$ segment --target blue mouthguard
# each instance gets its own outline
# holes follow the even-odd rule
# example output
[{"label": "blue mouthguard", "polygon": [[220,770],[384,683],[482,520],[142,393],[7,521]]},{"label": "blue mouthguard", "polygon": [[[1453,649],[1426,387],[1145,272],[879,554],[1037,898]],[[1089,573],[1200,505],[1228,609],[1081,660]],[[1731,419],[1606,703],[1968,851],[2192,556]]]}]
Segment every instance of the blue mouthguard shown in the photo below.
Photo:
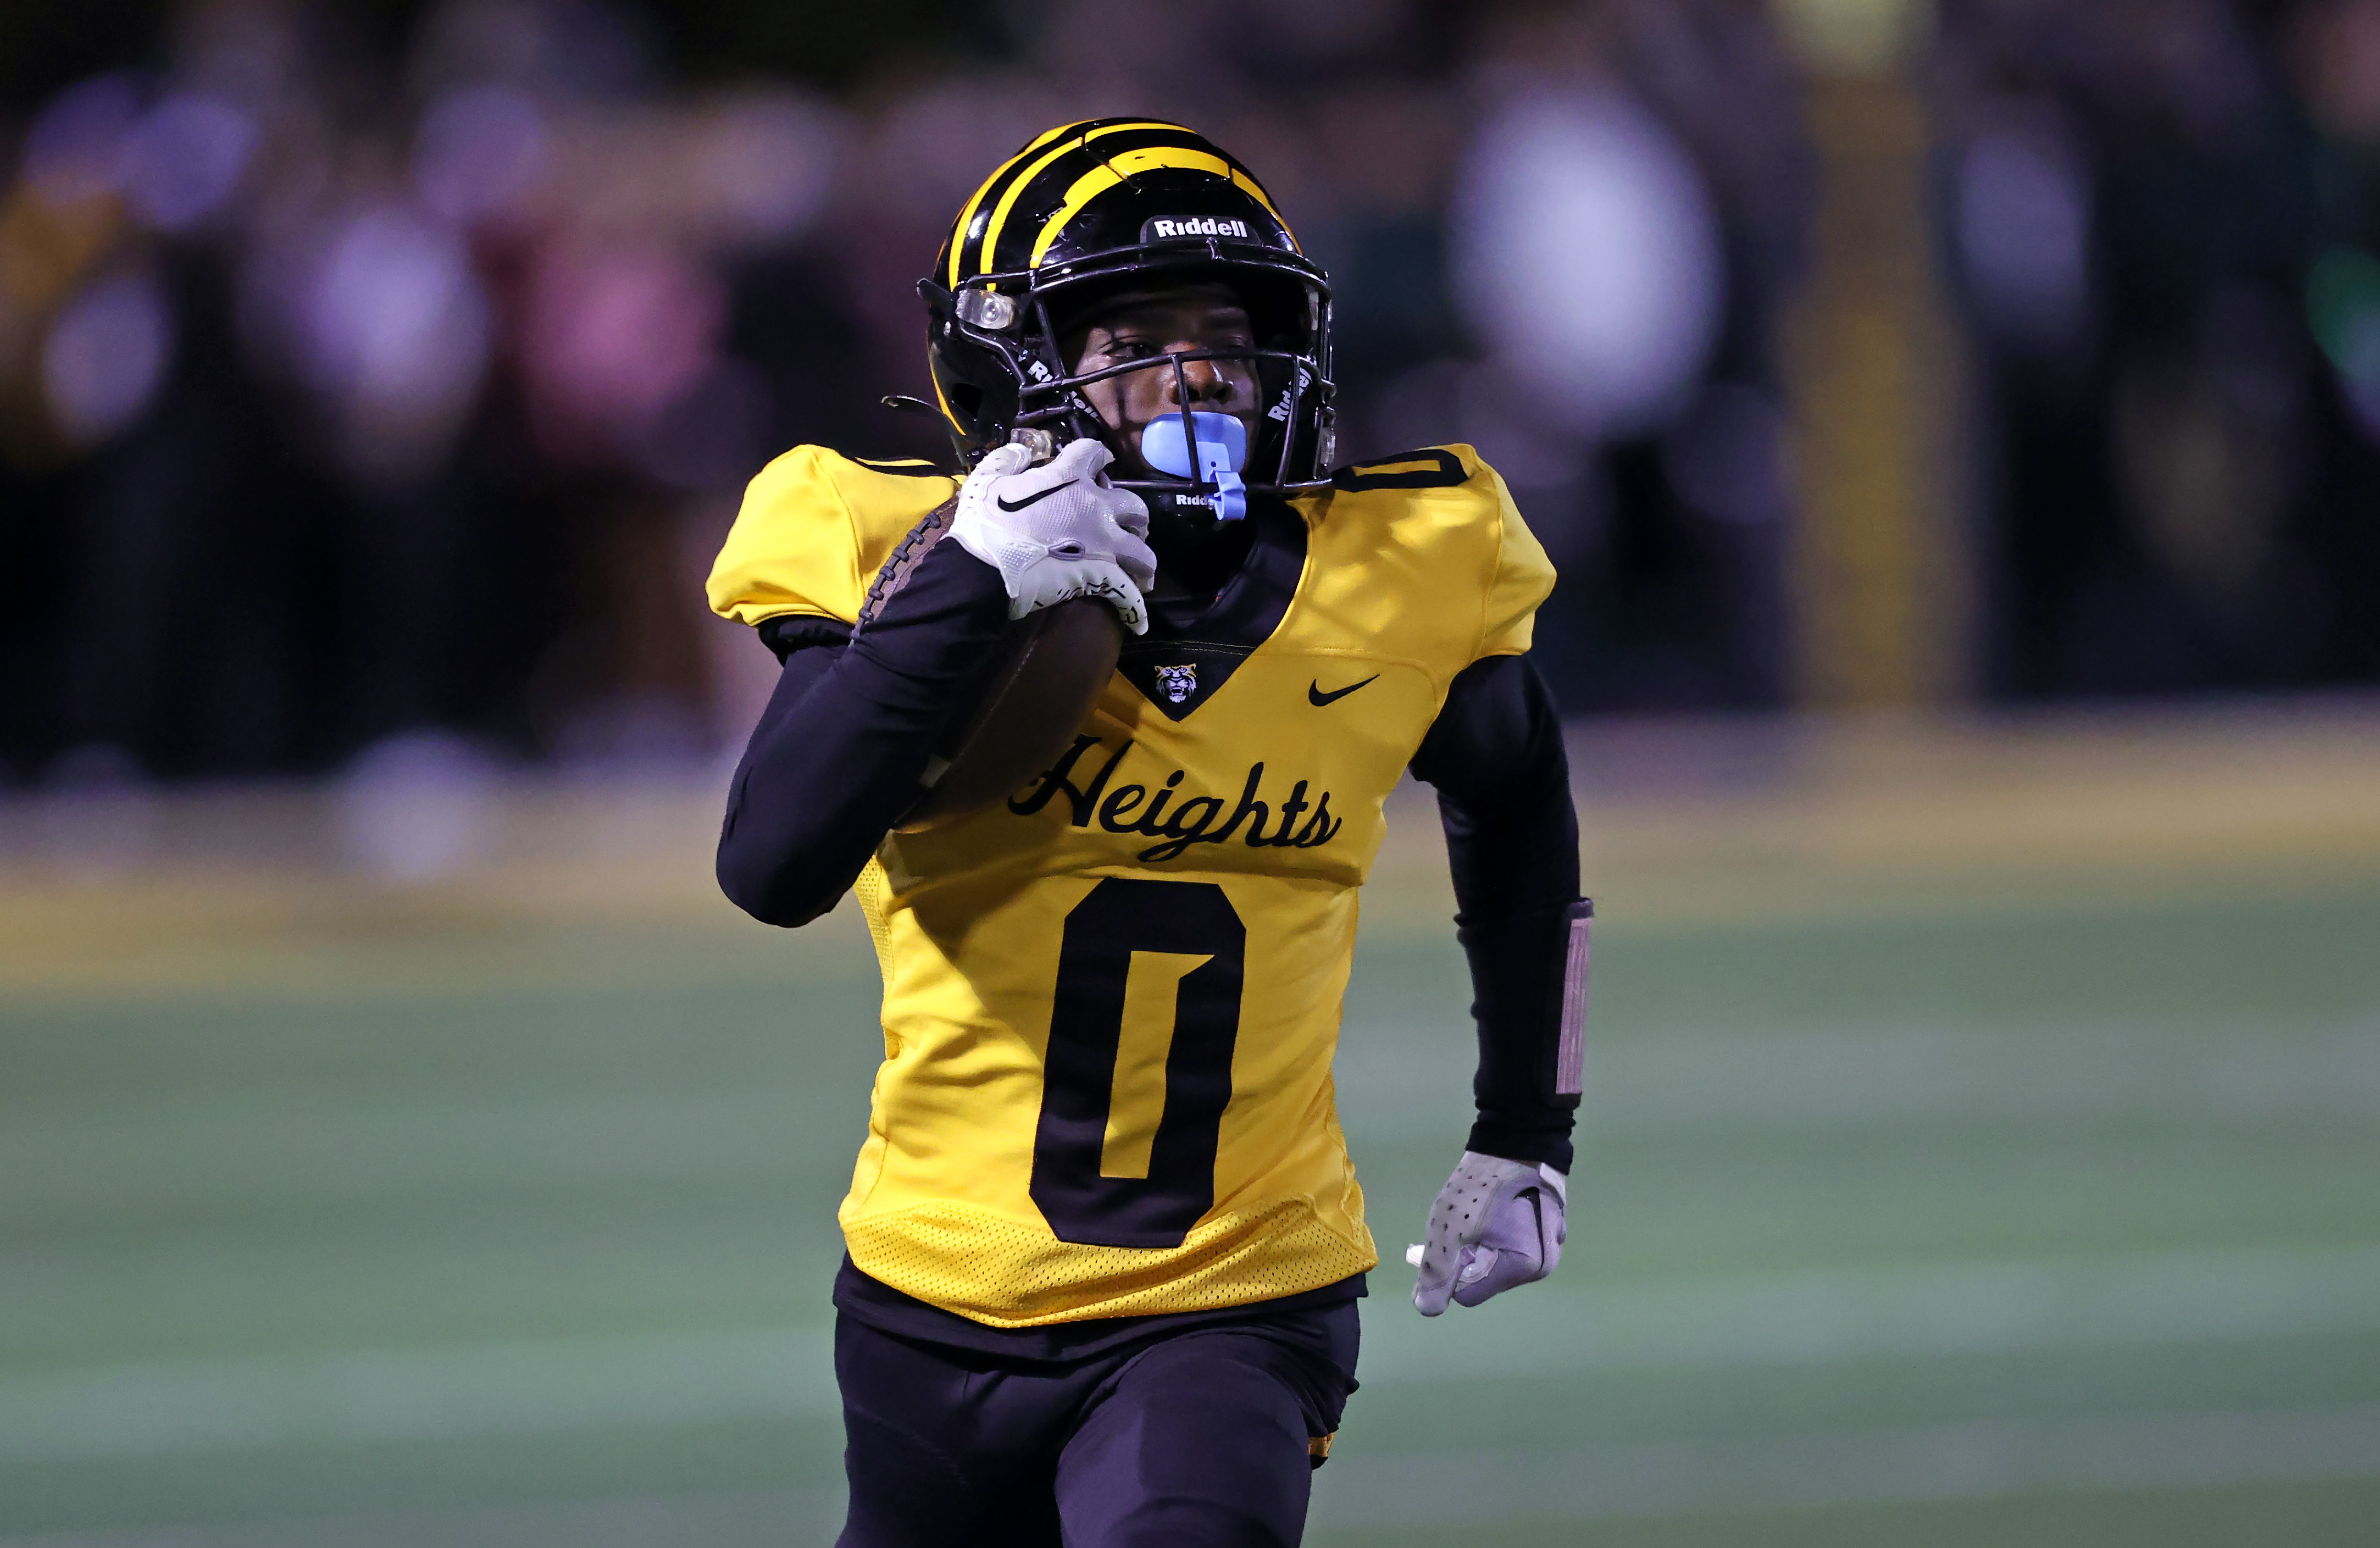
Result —
[{"label": "blue mouthguard", "polygon": [[1245,485],[1238,473],[1246,458],[1246,432],[1244,424],[1234,416],[1210,411],[1191,411],[1187,417],[1193,423],[1196,447],[1184,447],[1184,415],[1175,412],[1151,422],[1142,430],[1141,450],[1142,458],[1156,471],[1215,487],[1210,502],[1219,521],[1235,521],[1245,517],[1246,507]]}]

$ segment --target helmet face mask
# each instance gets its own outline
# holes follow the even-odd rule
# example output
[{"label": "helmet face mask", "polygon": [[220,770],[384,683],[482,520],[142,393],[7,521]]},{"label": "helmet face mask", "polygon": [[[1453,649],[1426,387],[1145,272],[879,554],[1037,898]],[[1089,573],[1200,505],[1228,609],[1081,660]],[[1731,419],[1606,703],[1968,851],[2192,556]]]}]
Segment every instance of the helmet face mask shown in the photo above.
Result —
[{"label": "helmet face mask", "polygon": [[[1117,484],[1189,505],[1205,505],[1215,486],[1148,471],[1085,390],[1145,369],[1172,372],[1170,403],[1185,416],[1196,406],[1184,369],[1196,361],[1236,362],[1258,388],[1244,474],[1250,491],[1289,494],[1327,483],[1333,454],[1329,280],[1301,251],[1251,174],[1192,131],[1157,121],[1121,119],[1073,125],[1040,137],[998,170],[965,209],[921,292],[929,312],[929,359],[938,397],[963,459],[970,464],[1021,431],[1045,430],[1060,442],[1088,435],[1108,442],[1128,472]],[[1249,346],[1169,351],[1076,372],[1063,347],[1068,333],[1124,296],[1153,298],[1220,283],[1250,314],[1255,334]]]}]

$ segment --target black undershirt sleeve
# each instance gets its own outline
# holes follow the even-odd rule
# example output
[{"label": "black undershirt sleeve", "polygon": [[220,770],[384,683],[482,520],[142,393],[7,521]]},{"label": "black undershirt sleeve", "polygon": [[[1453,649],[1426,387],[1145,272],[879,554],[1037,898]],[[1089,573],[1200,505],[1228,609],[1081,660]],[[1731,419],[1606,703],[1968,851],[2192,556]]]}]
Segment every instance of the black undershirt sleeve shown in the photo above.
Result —
[{"label": "black undershirt sleeve", "polygon": [[988,670],[1008,621],[1008,599],[998,572],[947,540],[933,544],[906,582],[856,635],[836,621],[815,618],[771,619],[761,635],[783,659],[783,673],[733,779],[717,858],[717,877],[725,895],[758,920],[788,927],[806,924],[832,910],[888,832],[922,795],[919,780],[938,743]]},{"label": "black undershirt sleeve", "polygon": [[1582,908],[1577,825],[1559,716],[1542,678],[1524,656],[1483,659],[1461,673],[1410,768],[1437,790],[1457,904],[1457,933],[1471,965],[1479,1057],[1474,1090],[1478,1115],[1466,1146],[1473,1152],[1570,1169],[1576,1094],[1556,1093],[1564,984],[1573,919]]}]

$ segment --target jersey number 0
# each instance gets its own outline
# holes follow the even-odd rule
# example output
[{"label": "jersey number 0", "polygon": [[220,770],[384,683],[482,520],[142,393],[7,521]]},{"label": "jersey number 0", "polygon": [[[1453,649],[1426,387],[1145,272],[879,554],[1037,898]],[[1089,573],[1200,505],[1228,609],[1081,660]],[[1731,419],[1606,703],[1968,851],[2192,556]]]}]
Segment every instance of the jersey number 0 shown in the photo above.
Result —
[{"label": "jersey number 0", "polygon": [[[1135,1248],[1176,1248],[1213,1204],[1215,1166],[1221,1119],[1229,1102],[1244,975],[1245,928],[1221,889],[1214,883],[1112,877],[1102,880],[1068,914],[1063,927],[1029,1194],[1058,1239],[1070,1242]],[[1101,1175],[1134,952],[1204,955],[1208,959],[1178,980],[1172,1037],[1165,1056],[1163,1110],[1149,1149],[1145,1178]]]}]

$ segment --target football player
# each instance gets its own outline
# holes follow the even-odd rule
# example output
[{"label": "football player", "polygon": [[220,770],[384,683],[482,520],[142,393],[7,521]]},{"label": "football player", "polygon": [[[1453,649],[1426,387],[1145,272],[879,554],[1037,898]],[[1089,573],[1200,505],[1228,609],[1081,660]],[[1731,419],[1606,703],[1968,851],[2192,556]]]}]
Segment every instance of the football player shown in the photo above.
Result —
[{"label": "football player", "polygon": [[[1579,896],[1576,828],[1556,712],[1524,652],[1553,573],[1493,470],[1459,444],[1334,470],[1330,290],[1249,169],[1185,127],[1114,118],[1054,128],[1003,163],[965,208],[925,282],[932,379],[964,471],[795,448],[756,478],[709,584],[716,611],[756,626],[783,673],[735,778],[718,857],[726,894],[764,922],[803,925],[856,887],[883,971],[883,1061],[842,1223],[836,1358],[847,1423],[848,1545],[1295,1543],[1309,1488],[1354,1382],[1357,1300],[1378,1259],[1334,1108],[1331,1066],[1362,884],[1383,835],[1383,802],[1406,768],[1438,790],[1475,992],[1477,1122],[1411,1257],[1425,1316],[1545,1276],[1560,1259],[1591,909]],[[911,821],[1013,619],[1082,597],[1111,605],[1126,631],[1119,667],[1069,746],[1024,788],[983,809]]]}]

